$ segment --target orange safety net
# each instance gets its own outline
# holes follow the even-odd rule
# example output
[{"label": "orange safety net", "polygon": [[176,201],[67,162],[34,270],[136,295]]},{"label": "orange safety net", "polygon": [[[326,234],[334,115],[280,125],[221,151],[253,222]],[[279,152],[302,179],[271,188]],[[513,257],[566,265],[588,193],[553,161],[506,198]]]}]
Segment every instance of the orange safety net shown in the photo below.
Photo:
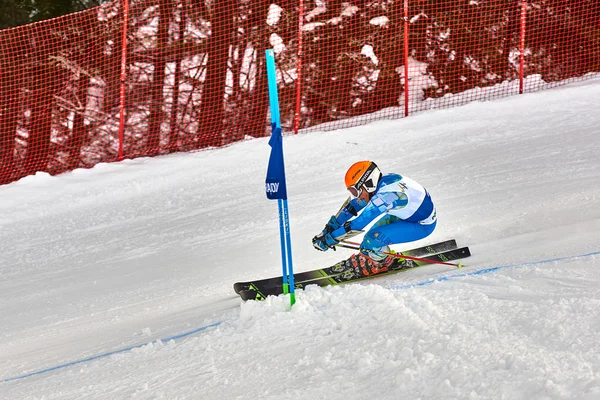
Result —
[{"label": "orange safety net", "polygon": [[0,185],[40,171],[54,174],[122,159],[223,146],[247,138],[269,135],[269,103],[264,51],[273,47],[277,59],[280,112],[284,131],[339,129],[383,118],[400,118],[415,112],[530,92],[594,76],[600,69],[600,0],[393,0],[364,2],[303,0],[275,3],[270,1],[120,0],[64,17],[0,31]]}]

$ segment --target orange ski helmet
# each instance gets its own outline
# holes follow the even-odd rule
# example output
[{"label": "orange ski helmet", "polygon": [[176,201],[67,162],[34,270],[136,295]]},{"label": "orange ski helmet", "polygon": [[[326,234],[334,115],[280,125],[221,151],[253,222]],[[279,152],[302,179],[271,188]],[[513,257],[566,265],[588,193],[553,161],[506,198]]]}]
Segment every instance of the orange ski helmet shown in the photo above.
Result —
[{"label": "orange ski helmet", "polygon": [[375,163],[371,161],[360,161],[353,164],[346,173],[345,178],[345,184],[349,192],[355,197],[359,197],[363,189],[370,193],[376,192],[375,191],[382,176],[381,172]]}]

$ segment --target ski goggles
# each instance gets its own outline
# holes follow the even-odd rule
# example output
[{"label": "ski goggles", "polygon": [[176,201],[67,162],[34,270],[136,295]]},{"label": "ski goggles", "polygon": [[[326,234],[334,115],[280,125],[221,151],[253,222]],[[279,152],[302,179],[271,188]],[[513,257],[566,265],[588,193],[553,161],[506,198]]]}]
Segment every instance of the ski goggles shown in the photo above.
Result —
[{"label": "ski goggles", "polygon": [[347,188],[347,189],[353,197],[357,198],[362,194],[363,190],[365,190],[370,193],[374,191],[375,187],[375,186],[372,179],[368,179],[360,188],[357,188],[358,185],[353,185]]},{"label": "ski goggles", "polygon": [[373,179],[373,172],[378,167],[371,165],[359,180],[353,185],[347,187],[347,189],[353,197],[358,198],[362,193],[364,189],[369,193],[373,192],[376,188],[376,185]]}]

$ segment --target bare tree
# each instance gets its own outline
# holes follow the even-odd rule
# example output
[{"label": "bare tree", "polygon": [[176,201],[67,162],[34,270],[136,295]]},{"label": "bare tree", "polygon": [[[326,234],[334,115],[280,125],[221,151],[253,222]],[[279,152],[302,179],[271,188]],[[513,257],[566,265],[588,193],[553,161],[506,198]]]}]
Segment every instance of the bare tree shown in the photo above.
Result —
[{"label": "bare tree", "polygon": [[221,0],[215,2],[211,14],[211,35],[208,41],[208,58],[204,83],[202,91],[202,101],[200,111],[200,129],[198,142],[200,146],[220,146],[223,140],[224,118],[224,102],[226,82],[227,64],[234,34],[234,22],[235,14],[231,12],[236,9],[236,2],[232,0]]},{"label": "bare tree", "polygon": [[171,0],[159,0],[158,5],[158,27],[156,41],[156,47],[153,53],[153,63],[154,65],[153,78],[150,90],[150,115],[147,134],[148,138],[146,145],[148,155],[155,155],[159,153],[160,138],[162,121],[164,116],[163,112],[164,96],[163,96],[166,72],[165,72],[169,29],[169,25],[171,21],[172,5]]}]

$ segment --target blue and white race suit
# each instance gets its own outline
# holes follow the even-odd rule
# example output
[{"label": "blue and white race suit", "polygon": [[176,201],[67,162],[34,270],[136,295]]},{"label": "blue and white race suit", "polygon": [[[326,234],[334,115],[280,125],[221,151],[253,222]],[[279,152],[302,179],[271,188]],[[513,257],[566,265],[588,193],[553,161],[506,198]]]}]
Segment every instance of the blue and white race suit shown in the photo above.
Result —
[{"label": "blue and white race suit", "polygon": [[[346,207],[339,213],[337,220],[342,226],[331,233],[334,238],[341,237],[351,230],[362,230],[372,222],[377,220],[365,234],[361,247],[372,252],[383,251],[389,251],[389,245],[415,241],[426,237],[434,231],[437,222],[436,209],[427,190],[419,183],[409,178],[396,174],[386,174],[380,181],[376,190],[368,203],[358,199],[352,199]],[[371,258],[382,258],[382,255],[376,255],[370,254]]]}]

